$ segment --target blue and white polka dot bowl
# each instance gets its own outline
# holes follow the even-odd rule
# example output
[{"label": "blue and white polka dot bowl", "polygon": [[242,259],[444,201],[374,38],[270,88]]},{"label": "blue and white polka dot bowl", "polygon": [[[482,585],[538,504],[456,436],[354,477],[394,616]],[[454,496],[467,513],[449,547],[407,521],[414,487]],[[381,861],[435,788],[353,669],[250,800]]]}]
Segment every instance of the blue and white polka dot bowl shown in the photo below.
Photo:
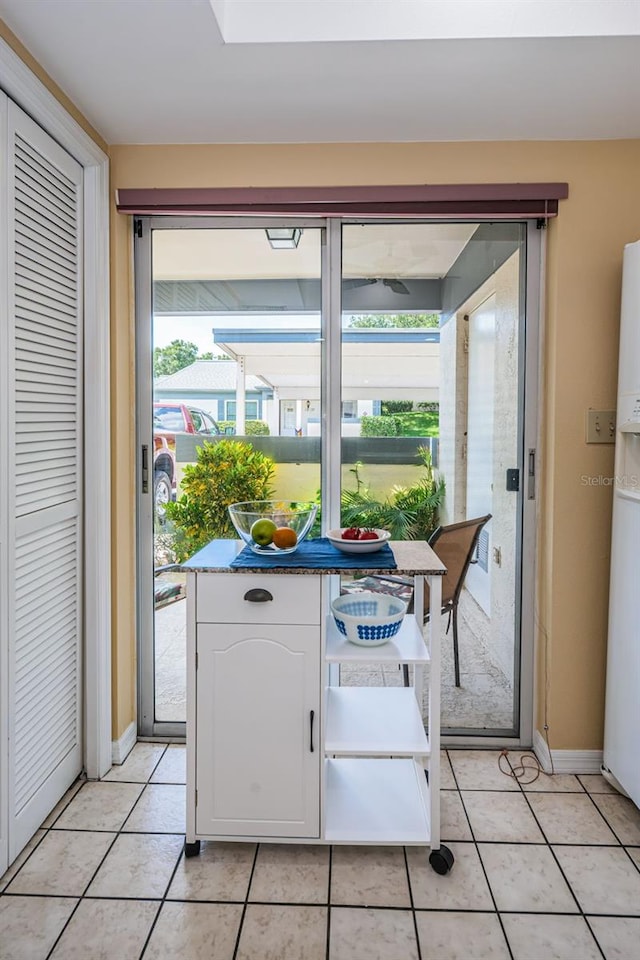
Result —
[{"label": "blue and white polka dot bowl", "polygon": [[355,644],[363,646],[376,646],[384,644],[398,633],[407,609],[406,602],[386,594],[364,591],[356,594],[344,595],[336,598],[331,605],[333,615],[338,630],[346,639]]}]

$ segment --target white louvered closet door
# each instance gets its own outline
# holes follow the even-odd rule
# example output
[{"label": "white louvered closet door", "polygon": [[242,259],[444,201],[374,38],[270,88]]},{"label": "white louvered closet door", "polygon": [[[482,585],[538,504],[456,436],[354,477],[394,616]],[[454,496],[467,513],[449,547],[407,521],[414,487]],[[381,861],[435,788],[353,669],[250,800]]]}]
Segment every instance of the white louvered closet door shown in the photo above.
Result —
[{"label": "white louvered closet door", "polygon": [[8,103],[8,226],[9,294],[8,394],[9,510],[8,536],[9,690],[9,859],[16,855],[82,768],[82,583],[81,570],[83,459],[82,426],[82,168],[14,104]]}]

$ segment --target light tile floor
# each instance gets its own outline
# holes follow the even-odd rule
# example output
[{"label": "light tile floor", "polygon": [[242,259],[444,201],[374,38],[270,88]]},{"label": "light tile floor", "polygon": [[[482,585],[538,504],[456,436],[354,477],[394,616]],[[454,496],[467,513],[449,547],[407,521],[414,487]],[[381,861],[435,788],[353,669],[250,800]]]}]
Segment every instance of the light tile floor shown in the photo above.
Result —
[{"label": "light tile floor", "polygon": [[636,960],[640,955],[640,812],[598,776],[542,776],[526,786],[499,772],[497,751],[450,750],[443,753],[442,834],[456,857],[453,870],[445,878],[432,872],[424,849],[222,843],[203,845],[201,856],[185,860],[182,854],[184,822],[184,746],[138,743],[126,761],[99,783],[76,783],[0,882],[0,960],[354,960],[597,960]]}]

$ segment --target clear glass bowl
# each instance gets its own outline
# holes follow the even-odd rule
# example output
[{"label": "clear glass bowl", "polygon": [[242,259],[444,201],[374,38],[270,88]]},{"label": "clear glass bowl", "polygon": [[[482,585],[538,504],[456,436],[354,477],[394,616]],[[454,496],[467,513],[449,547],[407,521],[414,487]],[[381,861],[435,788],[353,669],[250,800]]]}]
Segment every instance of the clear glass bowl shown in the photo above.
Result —
[{"label": "clear glass bowl", "polygon": [[316,516],[318,505],[307,501],[268,500],[235,503],[228,506],[229,515],[240,538],[258,555],[280,555],[294,552],[310,531]]}]

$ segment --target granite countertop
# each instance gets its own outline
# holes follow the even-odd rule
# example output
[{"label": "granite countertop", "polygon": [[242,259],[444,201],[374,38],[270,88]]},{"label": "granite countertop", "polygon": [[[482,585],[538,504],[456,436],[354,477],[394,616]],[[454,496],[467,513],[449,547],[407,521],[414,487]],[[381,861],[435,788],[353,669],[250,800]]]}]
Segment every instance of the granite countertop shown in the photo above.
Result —
[{"label": "granite countertop", "polygon": [[[262,574],[268,575],[289,574],[301,575],[342,574],[350,572],[350,568],[346,566],[320,568],[300,566],[279,567],[274,563],[273,567],[239,568],[230,567],[231,563],[244,546],[242,540],[213,540],[182,565],[182,569],[188,572],[213,573]],[[389,541],[398,568],[384,571],[391,575],[417,576],[443,575],[447,572],[445,567],[428,544],[424,541]],[[353,572],[363,575],[380,573],[380,567],[375,565],[375,553],[372,553],[370,568],[354,567]],[[343,560],[347,554],[339,554]]]}]

